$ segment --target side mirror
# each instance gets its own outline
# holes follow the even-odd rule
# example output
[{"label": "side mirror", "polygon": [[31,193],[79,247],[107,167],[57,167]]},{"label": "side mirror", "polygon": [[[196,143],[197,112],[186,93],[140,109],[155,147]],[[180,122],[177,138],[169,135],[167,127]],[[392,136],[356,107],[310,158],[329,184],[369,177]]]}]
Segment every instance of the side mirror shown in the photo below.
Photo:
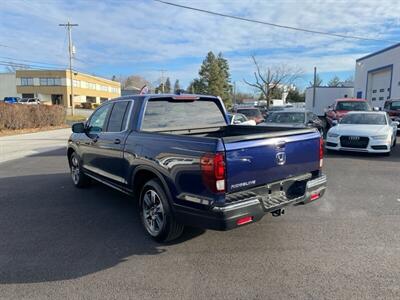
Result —
[{"label": "side mirror", "polygon": [[84,133],[85,131],[85,124],[81,122],[77,123],[76,123],[72,125],[72,132],[75,133]]},{"label": "side mirror", "polygon": [[400,123],[397,121],[393,121],[392,124],[393,127],[398,127]]},{"label": "side mirror", "polygon": [[336,126],[338,123],[338,121],[336,120],[332,120],[332,126]]}]

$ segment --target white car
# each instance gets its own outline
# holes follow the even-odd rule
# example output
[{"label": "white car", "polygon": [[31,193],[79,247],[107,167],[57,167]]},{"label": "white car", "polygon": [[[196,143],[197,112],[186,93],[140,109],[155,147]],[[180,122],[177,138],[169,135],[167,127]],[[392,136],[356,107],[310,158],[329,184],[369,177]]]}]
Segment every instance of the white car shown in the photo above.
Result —
[{"label": "white car", "polygon": [[36,98],[22,98],[18,103],[26,105],[36,105],[40,104],[40,100]]},{"label": "white car", "polygon": [[327,134],[326,145],[326,149],[331,150],[354,151],[358,152],[383,153],[390,155],[391,150],[396,144],[397,127],[399,123],[391,120],[388,116],[386,112],[377,112],[373,111],[367,112],[354,111],[345,115],[338,124],[332,127]]},{"label": "white car", "polygon": [[231,114],[228,114],[229,120],[230,120],[230,124],[239,125],[256,125],[256,124],[255,120],[250,120],[244,115],[240,113],[235,113]]}]

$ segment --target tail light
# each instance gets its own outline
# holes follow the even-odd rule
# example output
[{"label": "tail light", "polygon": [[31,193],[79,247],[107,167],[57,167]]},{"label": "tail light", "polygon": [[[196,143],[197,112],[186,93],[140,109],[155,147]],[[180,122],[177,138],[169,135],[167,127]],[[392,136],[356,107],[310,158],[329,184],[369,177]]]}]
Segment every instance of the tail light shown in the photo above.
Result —
[{"label": "tail light", "polygon": [[223,153],[219,152],[215,154],[207,154],[201,157],[201,161],[200,161],[203,180],[205,184],[212,192],[217,193],[221,193],[225,192],[225,158]]},{"label": "tail light", "polygon": [[324,141],[322,137],[320,138],[319,149],[319,167],[322,168],[323,164],[324,146],[323,148]]}]

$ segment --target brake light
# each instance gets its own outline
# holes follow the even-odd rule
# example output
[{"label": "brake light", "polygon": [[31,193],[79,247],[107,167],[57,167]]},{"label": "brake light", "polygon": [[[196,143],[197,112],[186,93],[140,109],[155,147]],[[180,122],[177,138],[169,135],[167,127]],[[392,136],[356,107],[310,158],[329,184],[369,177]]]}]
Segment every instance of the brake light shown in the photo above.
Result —
[{"label": "brake light", "polygon": [[319,167],[322,168],[323,164],[324,146],[323,148],[324,141],[322,137],[320,138],[319,149]]},{"label": "brake light", "polygon": [[320,196],[320,194],[318,193],[313,193],[315,194],[311,194],[310,199],[312,201],[317,200]]},{"label": "brake light", "polygon": [[245,217],[238,219],[236,223],[238,226],[246,224],[252,222],[253,218],[252,216],[248,216],[246,217]]},{"label": "brake light", "polygon": [[225,192],[225,158],[223,153],[219,152],[215,154],[206,154],[202,156],[200,161],[203,181],[210,190],[215,193],[220,193]]}]

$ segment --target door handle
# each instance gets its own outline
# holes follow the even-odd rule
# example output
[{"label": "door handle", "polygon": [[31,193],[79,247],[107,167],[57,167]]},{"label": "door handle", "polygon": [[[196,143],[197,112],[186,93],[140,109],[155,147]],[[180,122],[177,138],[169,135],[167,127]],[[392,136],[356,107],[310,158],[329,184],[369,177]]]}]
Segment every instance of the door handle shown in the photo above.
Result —
[{"label": "door handle", "polygon": [[114,140],[114,144],[120,144],[121,142],[121,140],[117,138],[117,139]]}]

